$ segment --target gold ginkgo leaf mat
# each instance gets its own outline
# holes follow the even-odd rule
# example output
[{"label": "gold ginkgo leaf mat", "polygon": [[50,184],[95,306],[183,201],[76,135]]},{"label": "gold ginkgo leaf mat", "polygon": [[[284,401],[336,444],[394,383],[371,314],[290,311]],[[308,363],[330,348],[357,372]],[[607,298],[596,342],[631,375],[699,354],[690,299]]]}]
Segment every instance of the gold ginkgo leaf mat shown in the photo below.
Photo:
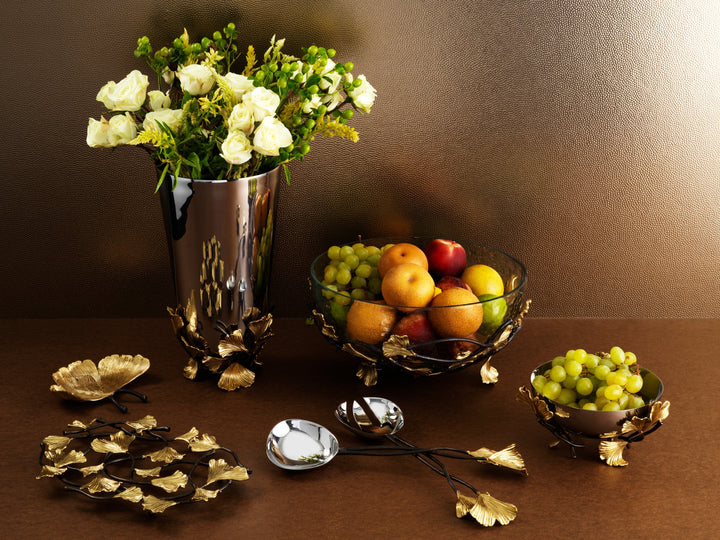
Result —
[{"label": "gold ginkgo leaf mat", "polygon": [[251,471],[241,464],[233,451],[219,445],[211,434],[202,434],[194,427],[182,435],[172,438],[168,436],[169,427],[158,427],[154,417],[147,416],[134,422],[114,422],[96,419],[88,424],[75,420],[59,435],[51,435],[44,438],[41,445],[40,463],[42,468],[36,479],[57,477],[64,485],[66,490],[76,492],[96,500],[123,500],[141,505],[144,510],[154,514],[164,512],[167,508],[177,505],[213,499],[233,482],[247,480]]}]

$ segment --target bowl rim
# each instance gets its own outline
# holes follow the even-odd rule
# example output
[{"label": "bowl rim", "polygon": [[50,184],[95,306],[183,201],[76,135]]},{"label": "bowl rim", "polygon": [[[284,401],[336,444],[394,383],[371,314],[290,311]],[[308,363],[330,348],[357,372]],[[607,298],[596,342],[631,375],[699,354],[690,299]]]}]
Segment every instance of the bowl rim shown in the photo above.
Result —
[{"label": "bowl rim", "polygon": [[[384,304],[397,309],[405,309],[422,310],[452,308],[459,306],[483,304],[509,298],[524,290],[527,282],[527,270],[524,264],[516,258],[500,249],[475,242],[466,242],[454,240],[462,246],[471,245],[495,252],[506,257],[518,265],[521,271],[520,279],[512,290],[503,292],[503,295],[472,303],[443,306],[430,306],[416,307],[391,304]],[[391,236],[385,237],[359,238],[353,241],[333,245],[341,246],[351,246],[356,243],[365,243],[375,241],[387,241],[386,243],[396,243],[412,241],[419,241],[426,245],[430,241],[441,237],[425,236]],[[351,298],[348,294],[328,288],[315,273],[316,266],[322,257],[327,257],[327,249],[315,257],[312,262],[310,268],[311,284],[319,286],[322,290]],[[378,300],[350,299],[354,301],[373,303]]]}]

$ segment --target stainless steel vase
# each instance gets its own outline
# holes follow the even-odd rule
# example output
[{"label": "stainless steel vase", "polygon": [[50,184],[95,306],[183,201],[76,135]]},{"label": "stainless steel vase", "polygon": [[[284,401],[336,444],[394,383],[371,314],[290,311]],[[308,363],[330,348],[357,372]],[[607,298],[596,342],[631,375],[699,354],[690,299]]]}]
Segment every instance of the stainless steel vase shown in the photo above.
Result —
[{"label": "stainless steel vase", "polygon": [[263,344],[270,336],[271,322],[269,288],[277,197],[281,174],[279,168],[253,177],[230,180],[199,180],[178,178],[174,190],[170,176],[161,185],[161,200],[172,264],[177,301],[177,308],[168,308],[176,335],[190,356],[184,375],[192,380],[205,373],[220,375],[218,386],[227,390],[250,386],[254,379],[254,367],[260,363],[257,357]]}]

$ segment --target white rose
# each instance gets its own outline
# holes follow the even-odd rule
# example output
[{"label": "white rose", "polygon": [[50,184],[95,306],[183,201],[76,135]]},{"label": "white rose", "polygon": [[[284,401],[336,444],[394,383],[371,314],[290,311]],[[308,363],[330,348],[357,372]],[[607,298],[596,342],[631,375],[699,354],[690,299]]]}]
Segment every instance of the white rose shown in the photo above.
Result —
[{"label": "white rose", "polygon": [[151,110],[155,111],[168,108],[171,102],[169,95],[159,90],[154,90],[147,93],[149,105]]},{"label": "white rose", "polygon": [[221,146],[221,157],[231,164],[237,165],[245,163],[251,159],[253,148],[246,134],[240,130],[234,130],[229,132],[228,136],[223,142]]},{"label": "white rose", "polygon": [[90,118],[88,124],[86,141],[88,146],[96,148],[99,147],[110,147],[112,146],[109,141],[108,133],[109,129],[109,122],[103,117],[101,117],[100,121]]},{"label": "white rose", "polygon": [[159,131],[159,121],[165,124],[170,128],[173,133],[177,133],[181,123],[183,113],[182,109],[161,109],[163,110],[148,112],[143,123],[143,128],[148,131]]},{"label": "white rose", "polygon": [[245,103],[239,103],[234,106],[228,119],[228,127],[229,131],[237,129],[242,130],[245,134],[249,135],[252,131],[254,127],[253,113],[251,108]]},{"label": "white rose", "polygon": [[342,79],[342,75],[341,75],[336,71],[325,73],[318,85],[322,89],[329,93],[333,93],[337,91],[338,86]]},{"label": "white rose", "polygon": [[280,103],[280,97],[271,90],[263,87],[258,87],[243,95],[242,102],[248,105],[252,112],[255,121],[260,122],[267,117],[274,116]]},{"label": "white rose", "polygon": [[114,111],[138,111],[142,106],[146,97],[146,92],[149,82],[147,76],[136,70],[134,70],[118,83],[111,81],[101,88],[96,98],[99,101],[103,102],[107,109]]},{"label": "white rose", "polygon": [[254,86],[252,80],[243,75],[230,72],[225,75],[225,78],[231,86],[233,88],[234,98],[236,102],[240,102],[244,94],[253,90]]},{"label": "white rose", "polygon": [[376,90],[366,79],[364,75],[359,75],[357,79],[363,81],[360,85],[347,92],[348,96],[353,100],[355,107],[369,114],[371,108],[374,103],[376,96]]},{"label": "white rose", "polygon": [[255,132],[253,141],[254,149],[261,154],[269,156],[279,156],[279,149],[289,146],[293,141],[293,136],[286,126],[276,117],[265,117],[257,128]]},{"label": "white rose", "polygon": [[340,104],[345,100],[344,96],[340,92],[336,92],[336,93],[328,95],[323,98],[323,102],[326,106],[328,111],[332,111]]},{"label": "white rose", "polygon": [[115,146],[119,144],[126,144],[135,138],[137,133],[137,127],[129,112],[124,115],[116,115],[111,118],[109,122],[108,138],[111,145]]},{"label": "white rose", "polygon": [[303,105],[302,111],[306,114],[310,114],[322,104],[320,96],[318,94],[314,94],[310,100],[306,100]]},{"label": "white rose", "polygon": [[180,82],[182,89],[192,95],[203,95],[208,93],[215,83],[214,72],[210,67],[199,64],[190,64],[179,69],[176,74]]}]

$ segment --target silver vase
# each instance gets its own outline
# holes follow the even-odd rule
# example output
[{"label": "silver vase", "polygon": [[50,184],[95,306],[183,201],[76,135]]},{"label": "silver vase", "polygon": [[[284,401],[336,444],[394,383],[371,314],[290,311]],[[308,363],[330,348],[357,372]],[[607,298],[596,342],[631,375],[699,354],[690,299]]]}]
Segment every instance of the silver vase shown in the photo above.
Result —
[{"label": "silver vase", "polygon": [[257,357],[264,343],[270,336],[271,322],[269,290],[274,229],[280,174],[280,167],[263,174],[232,180],[199,180],[178,178],[174,188],[171,176],[164,180],[160,193],[172,265],[177,302],[177,308],[168,308],[177,337],[191,357],[184,371],[187,378],[195,379],[204,372],[220,375],[218,386],[227,390],[250,386],[254,379],[254,366],[260,363]]}]

